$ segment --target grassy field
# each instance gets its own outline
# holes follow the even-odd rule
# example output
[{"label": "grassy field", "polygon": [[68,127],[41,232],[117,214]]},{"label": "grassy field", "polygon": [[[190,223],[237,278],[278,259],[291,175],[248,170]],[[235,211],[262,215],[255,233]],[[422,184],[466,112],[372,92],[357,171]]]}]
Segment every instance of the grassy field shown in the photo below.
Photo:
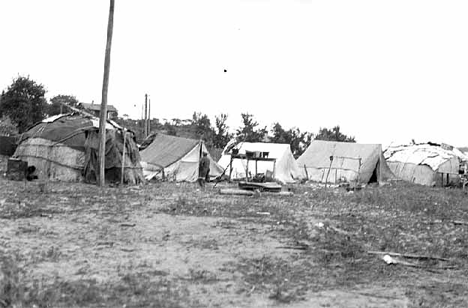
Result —
[{"label": "grassy field", "polygon": [[[401,183],[369,187],[353,192],[338,188],[323,188],[306,184],[283,187],[294,192],[293,196],[276,196],[264,194],[253,196],[227,196],[218,194],[218,187],[230,187],[224,184],[200,192],[195,184],[154,183],[139,187],[107,187],[103,189],[90,185],[57,183],[48,183],[43,192],[38,182],[14,182],[1,178],[0,188],[0,307],[468,307],[468,194],[458,189],[430,188]],[[401,253],[409,256],[394,256],[395,264],[388,264],[374,251]]]}]

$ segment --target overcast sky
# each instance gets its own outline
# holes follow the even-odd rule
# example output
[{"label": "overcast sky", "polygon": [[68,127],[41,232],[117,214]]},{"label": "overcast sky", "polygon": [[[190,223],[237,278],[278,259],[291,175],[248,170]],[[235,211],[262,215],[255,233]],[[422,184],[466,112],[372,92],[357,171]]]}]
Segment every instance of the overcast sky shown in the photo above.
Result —
[{"label": "overcast sky", "polygon": [[[241,113],[251,113],[261,125],[270,127],[276,121],[286,128],[297,127],[304,131],[317,132],[319,128],[340,125],[343,132],[363,143],[418,142],[444,142],[458,146],[467,146],[468,60],[468,1],[394,0],[390,1],[276,0],[159,0],[116,0],[108,103],[118,108],[120,115],[127,114],[133,118],[140,118],[145,92],[150,95],[153,117],[187,119],[196,111],[208,114],[213,119],[219,113],[228,113],[231,130],[240,126]],[[109,1],[99,0],[0,0],[0,90],[6,89],[18,75],[28,76],[46,87],[48,99],[58,94],[75,95],[79,101],[100,103]]]}]

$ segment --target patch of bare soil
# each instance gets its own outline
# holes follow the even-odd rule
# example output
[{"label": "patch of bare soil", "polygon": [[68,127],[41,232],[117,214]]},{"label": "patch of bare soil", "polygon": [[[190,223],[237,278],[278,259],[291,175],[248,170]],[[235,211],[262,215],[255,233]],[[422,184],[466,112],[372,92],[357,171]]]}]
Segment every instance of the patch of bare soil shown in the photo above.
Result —
[{"label": "patch of bare soil", "polygon": [[[72,193],[61,184],[49,184],[47,196],[38,193],[34,183],[6,183],[20,185],[19,193],[13,193],[15,186],[10,186],[11,191],[0,198],[3,207],[0,236],[3,256],[16,256],[15,260],[21,269],[21,282],[27,289],[39,287],[45,290],[64,285],[72,289],[77,285],[86,284],[80,288],[103,288],[102,292],[109,288],[123,289],[126,293],[134,293],[134,302],[131,298],[127,305],[144,306],[138,299],[139,295],[146,296],[142,303],[167,302],[171,305],[209,307],[250,306],[259,301],[256,297],[242,291],[252,288],[243,282],[235,268],[228,268],[225,264],[236,264],[240,258],[260,258],[266,255],[287,258],[289,253],[275,248],[282,244],[275,238],[268,235],[270,231],[265,225],[228,218],[212,217],[177,216],[160,213],[163,202],[171,202],[172,194],[164,196],[163,200],[141,197],[137,189],[123,200],[109,194],[101,194],[97,189],[83,188],[90,191],[76,191]],[[91,290],[82,290],[90,297],[88,303],[76,299],[62,303],[89,306],[106,302],[110,305],[115,300],[104,295],[88,294]],[[157,290],[156,294],[146,294],[138,288],[161,284],[166,293]],[[61,299],[57,298],[54,303],[60,303]]]},{"label": "patch of bare soil", "polygon": [[294,308],[304,308],[333,307],[348,307],[352,308],[369,307],[381,308],[396,307],[407,307],[409,304],[409,300],[401,289],[396,288],[390,289],[383,289],[378,287],[376,288],[361,289],[352,291],[336,290],[330,290],[313,293],[308,295],[307,299],[304,301],[287,305],[287,307]]},{"label": "patch of bare soil", "polygon": [[217,218],[181,217],[149,213],[144,210],[121,215],[114,214],[110,217],[93,214],[78,213],[55,215],[51,218],[28,218],[17,221],[3,221],[2,240],[8,240],[8,250],[22,253],[25,266],[32,265],[28,270],[28,277],[32,280],[46,280],[73,281],[92,280],[99,284],[117,284],[127,275],[161,277],[168,280],[180,281],[187,285],[191,297],[196,298],[203,307],[215,304],[223,306],[239,304],[239,296],[235,290],[246,287],[239,284],[236,272],[224,268],[225,263],[234,262],[239,258],[252,258],[273,255],[285,257],[283,252],[274,248],[281,244],[263,233],[262,227],[254,224],[242,224],[236,221]]},{"label": "patch of bare soil", "polygon": [[[448,247],[457,255],[449,254],[451,269],[444,269],[433,261],[418,261],[419,268],[385,264],[379,256],[366,254],[368,250],[394,250],[438,254],[442,251],[431,246],[426,236],[413,223],[434,217],[416,217],[389,209],[387,197],[375,192],[356,195],[331,190],[317,191],[304,186],[295,187],[295,195],[283,197],[264,195],[252,197],[219,195],[216,190],[199,191],[194,184],[155,183],[140,187],[108,187],[103,189],[83,184],[48,183],[42,190],[37,183],[14,182],[0,179],[0,248],[0,306],[34,307],[364,307],[463,306],[466,302],[466,269],[462,264],[463,256],[462,249],[466,239],[457,227],[444,226],[446,233],[436,225],[438,235],[450,234],[458,239],[445,239],[459,244]],[[435,244],[440,237],[432,237]],[[425,247],[426,251],[418,251],[419,247]],[[458,215],[465,210],[457,208]]]}]

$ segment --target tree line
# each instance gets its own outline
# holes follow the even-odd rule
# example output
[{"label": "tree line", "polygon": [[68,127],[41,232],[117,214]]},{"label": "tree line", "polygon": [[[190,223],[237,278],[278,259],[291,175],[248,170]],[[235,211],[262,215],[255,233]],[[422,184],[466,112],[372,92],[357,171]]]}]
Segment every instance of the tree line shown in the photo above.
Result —
[{"label": "tree line", "polygon": [[[228,114],[221,114],[216,116],[213,124],[209,117],[201,112],[194,112],[191,120],[183,121],[179,119],[174,119],[170,122],[161,123],[158,119],[151,119],[150,124],[152,132],[163,132],[170,135],[192,138],[201,139],[211,148],[223,149],[232,138],[239,142],[262,142],[285,143],[289,144],[295,157],[300,156],[312,140],[323,140],[349,142],[355,142],[355,137],[344,134],[338,125],[332,128],[320,128],[317,133],[302,131],[296,127],[287,129],[277,122],[273,123],[270,129],[265,126],[260,125],[251,113],[241,113],[242,125],[233,131],[227,126]],[[31,126],[47,117],[72,111],[65,105],[76,106],[79,101],[73,95],[57,95],[48,102],[45,97],[46,91],[44,85],[38,83],[28,77],[18,76],[6,90],[2,91],[0,98],[0,123],[9,123],[20,133],[24,132]],[[133,120],[120,117],[114,120],[124,126],[134,131],[138,140],[142,141],[144,137],[144,125],[143,120]]]}]

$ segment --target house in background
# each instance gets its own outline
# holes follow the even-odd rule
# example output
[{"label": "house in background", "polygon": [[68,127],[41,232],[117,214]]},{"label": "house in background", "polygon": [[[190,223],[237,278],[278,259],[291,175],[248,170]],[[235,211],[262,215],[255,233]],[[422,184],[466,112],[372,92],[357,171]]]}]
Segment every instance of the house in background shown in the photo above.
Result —
[{"label": "house in background", "polygon": [[[89,104],[90,103],[80,103],[79,102],[78,107],[83,109],[88,112],[97,117],[100,117],[101,104],[94,104],[94,100],[93,103]],[[113,106],[111,105],[107,105],[107,119],[113,119],[117,117],[118,113],[117,109]]]}]

